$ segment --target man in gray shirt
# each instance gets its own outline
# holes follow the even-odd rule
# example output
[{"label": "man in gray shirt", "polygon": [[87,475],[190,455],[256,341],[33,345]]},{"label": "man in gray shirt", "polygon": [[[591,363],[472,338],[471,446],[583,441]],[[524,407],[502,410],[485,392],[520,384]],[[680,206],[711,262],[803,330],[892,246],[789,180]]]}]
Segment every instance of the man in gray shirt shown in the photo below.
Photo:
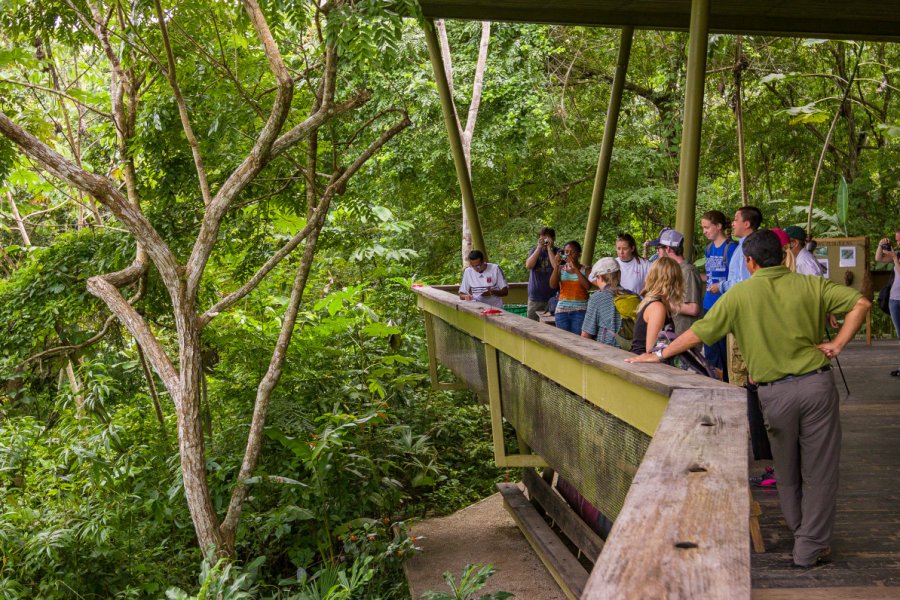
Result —
[{"label": "man in gray shirt", "polygon": [[666,256],[678,263],[681,269],[684,281],[684,296],[682,304],[677,314],[673,316],[676,331],[679,335],[689,329],[692,324],[700,318],[702,311],[704,288],[699,272],[693,264],[685,260],[683,256],[684,246],[684,238],[683,234],[673,229],[667,229],[661,233],[658,244],[658,253],[662,256]]}]

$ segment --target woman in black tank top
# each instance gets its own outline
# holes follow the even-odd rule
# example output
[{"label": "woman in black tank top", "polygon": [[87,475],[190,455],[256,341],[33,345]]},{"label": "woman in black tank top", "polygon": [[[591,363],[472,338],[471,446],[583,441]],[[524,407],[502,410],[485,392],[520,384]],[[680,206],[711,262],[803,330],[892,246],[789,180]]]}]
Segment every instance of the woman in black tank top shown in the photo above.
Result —
[{"label": "woman in black tank top", "polygon": [[665,326],[674,324],[671,315],[676,312],[683,299],[683,279],[680,266],[671,258],[663,257],[653,263],[646,280],[645,294],[637,312],[632,343],[632,352],[639,355],[643,354],[656,345],[657,336]]}]

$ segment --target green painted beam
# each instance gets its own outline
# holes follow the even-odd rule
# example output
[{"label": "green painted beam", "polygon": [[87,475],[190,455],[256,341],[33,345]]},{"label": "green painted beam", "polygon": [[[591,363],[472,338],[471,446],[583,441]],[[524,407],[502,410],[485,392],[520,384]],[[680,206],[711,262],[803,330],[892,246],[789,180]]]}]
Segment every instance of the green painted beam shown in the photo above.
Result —
[{"label": "green painted beam", "polygon": [[586,226],[582,259],[585,264],[591,265],[594,261],[594,255],[596,240],[608,178],[611,159],[623,91],[626,78],[633,38],[633,27],[624,27],[621,32],[620,42],[617,63],[611,88],[610,96],[596,172],[588,220]]},{"label": "green painted beam", "polygon": [[470,173],[465,159],[455,106],[453,102],[446,73],[434,27],[433,21],[429,20],[423,24],[423,28],[447,131],[462,198],[468,218],[468,224],[472,237],[473,247],[482,251],[487,258],[488,252],[485,243],[474,197]]},{"label": "green painted beam", "polygon": [[[744,0],[718,0],[711,6],[710,29],[712,33],[864,40],[900,41],[900,0],[792,0],[788,2],[748,2]],[[423,13],[427,18],[441,18],[542,23],[562,25],[590,25],[618,28],[626,26],[648,30],[688,30],[691,16],[691,0],[557,0],[551,3],[535,0],[493,0],[489,2],[474,2],[470,0],[419,0]]]},{"label": "green painted beam", "polygon": [[499,325],[496,319],[516,319],[525,325],[545,328],[551,335],[560,333],[544,325],[537,324],[515,315],[486,317],[459,310],[454,307],[419,294],[416,302],[424,311],[508,355],[512,358],[647,434],[652,435],[665,411],[668,395],[617,376],[583,360],[577,355],[567,354],[543,342],[526,338],[514,330]]},{"label": "green painted beam", "polygon": [[699,170],[699,162],[706,63],[708,43],[708,29],[710,6],[710,0],[693,0],[691,15],[690,38],[688,56],[687,75],[679,175],[678,202],[676,213],[675,229],[684,235],[685,258],[692,261],[696,199]]}]

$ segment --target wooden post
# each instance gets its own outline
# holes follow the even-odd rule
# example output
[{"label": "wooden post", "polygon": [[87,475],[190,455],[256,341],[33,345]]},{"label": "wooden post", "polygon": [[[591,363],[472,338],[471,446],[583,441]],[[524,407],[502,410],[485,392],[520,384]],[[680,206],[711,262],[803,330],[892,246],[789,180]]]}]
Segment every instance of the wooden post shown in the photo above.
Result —
[{"label": "wooden post", "polygon": [[589,265],[593,263],[596,239],[608,178],[609,170],[623,91],[629,61],[633,38],[633,27],[627,26],[621,29],[619,52],[611,90],[592,195],[590,210],[586,227],[583,248],[583,262]]},{"label": "wooden post", "polygon": [[428,354],[428,363],[429,371],[432,387],[437,389],[439,384],[437,368],[436,349],[434,335],[433,316],[428,312],[424,312],[424,321],[426,333],[426,339]]},{"label": "wooden post", "polygon": [[433,20],[428,19],[423,27],[434,74],[458,180],[463,201],[468,219],[468,225],[472,235],[472,242],[474,247],[482,251],[487,259],[488,253],[484,240],[475,202],[470,176],[466,161],[454,106],[435,30]]},{"label": "wooden post", "polygon": [[424,314],[426,334],[426,340],[428,352],[429,372],[432,388],[436,390],[458,390],[467,389],[465,383],[460,381],[452,382],[442,382],[439,380],[437,364],[437,349],[434,330],[433,315],[426,311]]},{"label": "wooden post", "polygon": [[521,454],[515,455],[506,455],[503,433],[503,422],[497,351],[495,347],[485,343],[484,348],[487,377],[487,384],[495,462],[497,466],[506,467],[528,467],[543,468],[548,466],[545,460],[539,455],[531,454],[527,441],[516,434]]},{"label": "wooden post", "polygon": [[693,257],[693,242],[695,223],[695,214],[703,107],[706,60],[708,41],[708,25],[710,6],[710,0],[692,0],[689,48],[679,175],[678,204],[676,214],[675,228],[684,235],[685,259],[690,261]]}]

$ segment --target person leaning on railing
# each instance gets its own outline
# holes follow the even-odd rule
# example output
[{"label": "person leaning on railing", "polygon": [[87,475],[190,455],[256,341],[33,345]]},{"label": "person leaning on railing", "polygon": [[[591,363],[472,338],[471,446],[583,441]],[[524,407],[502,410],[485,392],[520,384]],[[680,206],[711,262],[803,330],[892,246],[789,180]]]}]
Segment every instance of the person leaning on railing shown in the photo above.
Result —
[{"label": "person leaning on railing", "polygon": [[659,333],[665,329],[674,331],[673,315],[678,312],[684,297],[684,287],[682,271],[678,264],[671,258],[663,256],[654,262],[647,275],[643,298],[637,310],[631,352],[641,355],[657,344]]},{"label": "person leaning on railing", "polygon": [[[747,362],[750,378],[759,385],[758,393],[769,430],[783,516],[794,535],[793,564],[805,568],[819,564],[830,552],[830,541],[835,515],[841,435],[838,395],[830,369],[830,360],[838,355],[863,324],[872,303],[854,289],[821,278],[792,274],[782,263],[782,243],[772,231],[761,229],[749,235],[743,244],[744,261],[752,277],[735,285],[717,301],[708,314],[666,348],[629,359],[629,362],[659,362],[702,342],[709,343],[731,332],[735,335]],[[826,313],[846,313],[844,324],[831,342],[823,342]]]},{"label": "person leaning on railing", "polygon": [[502,297],[507,296],[509,290],[508,285],[502,270],[497,264],[485,262],[483,253],[479,250],[473,250],[468,254],[469,265],[464,271],[459,291],[460,300],[482,302],[501,309],[503,305]]}]

